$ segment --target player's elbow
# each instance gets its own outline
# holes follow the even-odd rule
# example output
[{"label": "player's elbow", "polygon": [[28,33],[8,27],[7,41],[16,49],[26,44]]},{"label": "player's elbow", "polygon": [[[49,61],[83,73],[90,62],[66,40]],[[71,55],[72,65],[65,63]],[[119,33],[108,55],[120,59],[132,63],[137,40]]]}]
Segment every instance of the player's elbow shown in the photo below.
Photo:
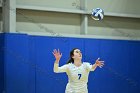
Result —
[{"label": "player's elbow", "polygon": [[60,72],[56,69],[52,70],[55,72],[53,73],[57,73]]},{"label": "player's elbow", "polygon": [[58,73],[58,71],[54,71],[54,73]]}]

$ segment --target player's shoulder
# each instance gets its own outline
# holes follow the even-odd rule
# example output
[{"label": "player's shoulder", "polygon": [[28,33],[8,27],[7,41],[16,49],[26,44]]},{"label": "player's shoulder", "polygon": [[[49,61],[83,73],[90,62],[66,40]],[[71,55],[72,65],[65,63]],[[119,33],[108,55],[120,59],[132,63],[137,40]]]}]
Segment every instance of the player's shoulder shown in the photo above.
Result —
[{"label": "player's shoulder", "polygon": [[91,65],[91,63],[89,62],[83,62],[83,65]]},{"label": "player's shoulder", "polygon": [[73,63],[68,63],[67,65],[68,69],[73,69],[75,67]]},{"label": "player's shoulder", "polygon": [[73,63],[67,63],[69,64],[65,64],[70,67],[71,66],[73,66]]},{"label": "player's shoulder", "polygon": [[83,62],[83,67],[87,69],[90,65],[90,63],[88,62]]}]

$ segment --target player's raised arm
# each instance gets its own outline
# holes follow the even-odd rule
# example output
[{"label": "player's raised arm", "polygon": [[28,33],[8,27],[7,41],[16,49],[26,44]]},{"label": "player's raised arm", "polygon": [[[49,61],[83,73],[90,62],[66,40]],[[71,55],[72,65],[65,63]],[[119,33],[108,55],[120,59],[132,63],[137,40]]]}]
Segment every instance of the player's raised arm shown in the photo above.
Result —
[{"label": "player's raised arm", "polygon": [[53,52],[52,52],[55,58],[54,67],[53,69],[55,73],[57,73],[66,72],[67,68],[67,65],[62,65],[64,66],[59,67],[59,62],[62,56],[62,52],[61,54],[58,48],[58,50],[54,49]]},{"label": "player's raised arm", "polygon": [[98,61],[101,59],[99,58],[94,62],[96,63],[92,65],[92,70],[94,70],[99,66],[101,69],[104,65],[104,61]]},{"label": "player's raised arm", "polygon": [[54,49],[53,52],[52,52],[56,60],[55,59],[55,63],[57,63],[58,64],[62,56],[62,52],[61,54],[58,48],[58,50]]}]

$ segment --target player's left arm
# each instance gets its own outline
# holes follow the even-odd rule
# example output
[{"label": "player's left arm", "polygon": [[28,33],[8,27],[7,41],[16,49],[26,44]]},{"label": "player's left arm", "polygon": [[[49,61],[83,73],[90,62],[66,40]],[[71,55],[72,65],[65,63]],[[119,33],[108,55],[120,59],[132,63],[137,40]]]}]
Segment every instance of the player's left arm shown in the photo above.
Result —
[{"label": "player's left arm", "polygon": [[100,59],[99,57],[92,66],[91,70],[92,68],[92,72],[93,71],[98,67],[102,68],[104,65],[104,61],[99,61]]}]

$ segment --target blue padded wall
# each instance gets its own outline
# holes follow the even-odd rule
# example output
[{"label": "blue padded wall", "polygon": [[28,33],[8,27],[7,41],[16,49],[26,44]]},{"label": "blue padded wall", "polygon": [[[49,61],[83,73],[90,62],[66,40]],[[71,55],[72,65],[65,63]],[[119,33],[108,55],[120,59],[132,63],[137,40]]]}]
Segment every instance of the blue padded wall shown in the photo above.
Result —
[{"label": "blue padded wall", "polygon": [[0,93],[2,93],[4,90],[4,34],[1,33],[0,36]]},{"label": "blue padded wall", "polygon": [[4,63],[5,67],[5,79],[6,93],[64,93],[67,82],[67,77],[65,73],[61,74],[55,74],[53,71],[53,64],[55,59],[52,54],[53,49],[60,49],[63,55],[60,62],[60,66],[66,64],[69,57],[70,50],[74,48],[78,48],[82,51],[83,55],[83,61],[87,61],[93,64],[98,57],[105,61],[105,66],[101,69],[97,68],[95,71],[90,73],[88,85],[89,93],[140,93],[140,67],[139,69],[140,61],[140,41],[120,40],[95,39],[76,38],[60,37],[41,36],[37,36],[22,34],[5,34],[5,46],[6,50],[4,56],[5,54],[5,59]]},{"label": "blue padded wall", "polygon": [[5,83],[6,93],[29,93],[29,78],[30,76],[29,71],[30,67],[29,66],[30,62],[29,57],[29,40],[28,35],[10,34],[5,34],[5,64],[4,62],[5,68],[5,81],[6,79]]}]

